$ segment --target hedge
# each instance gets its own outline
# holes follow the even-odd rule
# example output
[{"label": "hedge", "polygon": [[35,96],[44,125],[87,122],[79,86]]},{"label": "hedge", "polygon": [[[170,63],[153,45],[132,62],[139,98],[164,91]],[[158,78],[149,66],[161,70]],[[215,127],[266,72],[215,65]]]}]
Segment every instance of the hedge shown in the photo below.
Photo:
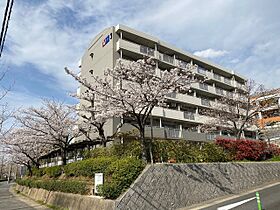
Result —
[{"label": "hedge", "polygon": [[96,148],[90,151],[86,151],[83,153],[83,157],[87,159],[88,158],[108,157],[133,157],[140,158],[141,156],[141,145],[139,141],[134,140],[134,141],[129,142],[122,144],[115,144],[110,147],[102,148],[104,147]]},{"label": "hedge", "polygon": [[256,140],[248,140],[244,139],[240,140],[224,139],[216,139],[216,144],[220,146],[224,149],[224,151],[231,155],[232,159],[235,160],[247,160],[256,161],[265,160],[270,158],[274,156],[280,155],[280,148],[276,145],[272,144],[268,144],[267,142]]},{"label": "hedge", "polygon": [[192,142],[183,140],[157,140],[152,143],[153,154],[155,162],[167,162],[170,160],[176,161],[178,163],[206,162],[224,162],[229,160],[229,157],[227,153],[225,153],[221,147],[213,143]]},{"label": "hedge", "polygon": [[56,178],[60,176],[61,175],[63,170],[62,167],[63,166],[55,166],[51,167],[47,167],[43,169],[44,173],[44,174],[48,175],[48,177],[52,178]]},{"label": "hedge", "polygon": [[99,158],[92,158],[68,164],[65,166],[64,167],[64,173],[69,177],[73,176],[77,177],[79,176],[90,177],[94,177],[94,174],[97,173],[103,173],[111,163],[117,160],[117,158],[115,157],[101,157]]},{"label": "hedge", "polygon": [[32,188],[40,188],[45,189],[49,191],[56,191],[68,193],[83,194],[81,195],[89,194],[89,188],[86,182],[70,180],[46,180],[26,179],[17,179],[16,182],[17,184],[25,186]]},{"label": "hedge", "polygon": [[116,199],[114,198],[116,198],[127,189],[129,188],[129,187],[132,183],[139,175],[142,171],[144,169],[145,165],[142,161],[134,157],[125,157],[127,158],[120,159],[114,162],[106,169],[105,174],[105,180],[104,185],[99,186],[100,194],[106,198]]}]

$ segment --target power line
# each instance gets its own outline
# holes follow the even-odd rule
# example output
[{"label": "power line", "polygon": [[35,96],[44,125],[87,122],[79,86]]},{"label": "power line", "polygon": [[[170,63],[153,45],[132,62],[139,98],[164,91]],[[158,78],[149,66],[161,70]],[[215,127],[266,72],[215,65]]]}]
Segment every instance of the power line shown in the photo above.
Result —
[{"label": "power line", "polygon": [[11,16],[12,9],[14,1],[15,0],[7,0],[6,8],[5,9],[3,21],[2,26],[0,37],[0,58],[1,56],[3,51],[5,39],[6,39],[7,32],[10,18]]}]

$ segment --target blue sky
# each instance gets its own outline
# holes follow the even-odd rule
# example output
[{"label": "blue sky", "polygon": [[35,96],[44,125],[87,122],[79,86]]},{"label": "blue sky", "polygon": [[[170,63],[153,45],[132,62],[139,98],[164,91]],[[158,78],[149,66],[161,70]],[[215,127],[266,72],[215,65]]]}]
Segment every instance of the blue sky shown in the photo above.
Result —
[{"label": "blue sky", "polygon": [[[265,1],[257,0],[175,0],[93,0],[27,0],[15,2],[7,36],[6,45],[0,63],[1,72],[8,70],[5,80],[0,83],[6,86],[13,83],[12,90],[5,99],[12,107],[31,106],[37,106],[42,98],[54,98],[62,100],[68,103],[76,103],[68,94],[76,89],[78,85],[69,76],[64,73],[64,66],[77,70],[78,62],[91,39],[99,32],[106,27],[121,23],[155,36],[184,50],[213,61],[227,68],[232,69],[245,76],[253,79],[269,88],[275,88],[280,86],[278,82],[280,74],[280,12],[280,1],[276,0]],[[5,1],[0,1],[0,12],[4,11]]]}]

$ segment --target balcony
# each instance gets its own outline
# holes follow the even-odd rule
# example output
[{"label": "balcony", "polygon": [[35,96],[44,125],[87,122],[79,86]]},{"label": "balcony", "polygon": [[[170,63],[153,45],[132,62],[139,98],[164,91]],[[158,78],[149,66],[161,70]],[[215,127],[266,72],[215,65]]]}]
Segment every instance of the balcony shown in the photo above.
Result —
[{"label": "balcony", "polygon": [[216,88],[216,93],[220,95],[224,96],[226,91],[222,89],[218,88]]},{"label": "balcony", "polygon": [[155,50],[146,46],[136,44],[132,42],[126,40],[120,39],[117,42],[116,46],[117,50],[122,49],[138,54],[140,53],[141,54],[149,56],[155,57]]},{"label": "balcony", "polygon": [[197,69],[197,72],[201,74],[206,75],[207,71],[207,70],[199,66]]},{"label": "balcony", "polygon": [[224,83],[231,85],[232,85],[232,80],[228,78],[224,77]]},{"label": "balcony", "polygon": [[199,83],[199,88],[205,90],[209,91],[208,90],[208,85],[204,83]]},{"label": "balcony", "polygon": [[195,120],[195,118],[194,113],[190,112],[188,112],[184,111],[184,118],[186,119]]},{"label": "balcony", "polygon": [[151,48],[141,45],[140,48],[140,53],[145,54],[149,56],[150,56],[154,57],[155,55],[155,50]]},{"label": "balcony", "polygon": [[[162,62],[167,64],[170,66],[177,67],[186,68],[188,64],[188,62],[182,60],[176,59],[172,56],[156,51],[153,49],[143,45],[136,44],[127,40],[119,39],[116,44],[116,47],[117,51],[121,49],[123,49],[130,52],[135,53],[139,55],[143,55],[150,56],[156,58]],[[233,85],[233,81],[229,78],[222,77],[221,75],[215,74],[200,66],[198,66],[197,70],[194,72],[201,75],[206,76],[210,79],[213,79],[222,83],[224,83],[231,86]],[[243,85],[239,83],[235,82],[234,84],[240,88],[243,88]],[[138,60],[139,56],[136,56]]]},{"label": "balcony", "polygon": [[211,105],[210,100],[202,98],[201,99],[201,105],[210,107]]},{"label": "balcony", "polygon": [[191,122],[196,121],[196,117],[194,113],[187,113],[182,111],[169,109],[160,107],[155,107],[152,112],[152,115],[155,116],[165,118],[173,119],[182,121]]},{"label": "balcony", "polygon": [[236,81],[234,81],[234,87],[235,87],[244,91],[246,91],[246,86],[245,85],[240,83]]},{"label": "balcony", "polygon": [[[167,98],[174,99],[175,99],[180,102],[189,104],[197,106],[201,106],[202,105],[201,100],[200,98],[192,96],[185,94],[176,93],[172,93],[172,95],[168,95]],[[210,104],[211,106],[211,101]],[[213,88],[212,86],[211,88]],[[205,106],[204,104],[203,106]]]},{"label": "balcony", "polygon": [[177,60],[178,66],[181,68],[188,68],[186,67],[190,64],[189,63],[181,60]]},{"label": "balcony", "polygon": [[174,57],[164,54],[160,53],[158,54],[158,58],[161,62],[162,61],[166,62],[170,64],[174,64],[175,62],[174,61]]},{"label": "balcony", "polygon": [[221,81],[222,81],[222,77],[219,75],[214,73],[213,75],[214,79]]}]

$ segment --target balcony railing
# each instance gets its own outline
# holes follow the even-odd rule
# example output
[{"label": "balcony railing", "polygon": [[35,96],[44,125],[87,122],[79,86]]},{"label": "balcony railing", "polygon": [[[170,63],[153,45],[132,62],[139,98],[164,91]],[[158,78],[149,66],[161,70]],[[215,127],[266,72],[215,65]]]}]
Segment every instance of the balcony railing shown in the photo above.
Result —
[{"label": "balcony railing", "polygon": [[205,106],[211,106],[210,102],[211,101],[207,99],[201,98],[201,104]]},{"label": "balcony railing", "polygon": [[209,91],[208,90],[208,85],[204,83],[199,83],[199,88],[205,90]]},{"label": "balcony railing", "polygon": [[184,118],[186,119],[195,120],[194,113],[185,111],[184,114]]},{"label": "balcony railing", "polygon": [[172,98],[176,98],[176,94],[177,93],[173,92],[168,94],[165,96]]},{"label": "balcony railing", "polygon": [[214,73],[214,79],[221,81],[221,76],[217,74]]},{"label": "balcony railing", "polygon": [[178,60],[178,66],[182,68],[186,68],[188,64],[187,62],[180,60]]},{"label": "balcony railing", "polygon": [[167,139],[168,138],[180,138],[180,129],[178,129],[166,128],[165,131]]},{"label": "balcony railing", "polygon": [[219,88],[216,88],[216,93],[220,95],[224,95],[224,90]]},{"label": "balcony railing", "polygon": [[228,91],[226,91],[226,96],[232,98],[233,98],[233,93]]},{"label": "balcony railing", "polygon": [[231,79],[225,77],[224,80],[224,81],[226,84],[230,84],[231,86]]}]

